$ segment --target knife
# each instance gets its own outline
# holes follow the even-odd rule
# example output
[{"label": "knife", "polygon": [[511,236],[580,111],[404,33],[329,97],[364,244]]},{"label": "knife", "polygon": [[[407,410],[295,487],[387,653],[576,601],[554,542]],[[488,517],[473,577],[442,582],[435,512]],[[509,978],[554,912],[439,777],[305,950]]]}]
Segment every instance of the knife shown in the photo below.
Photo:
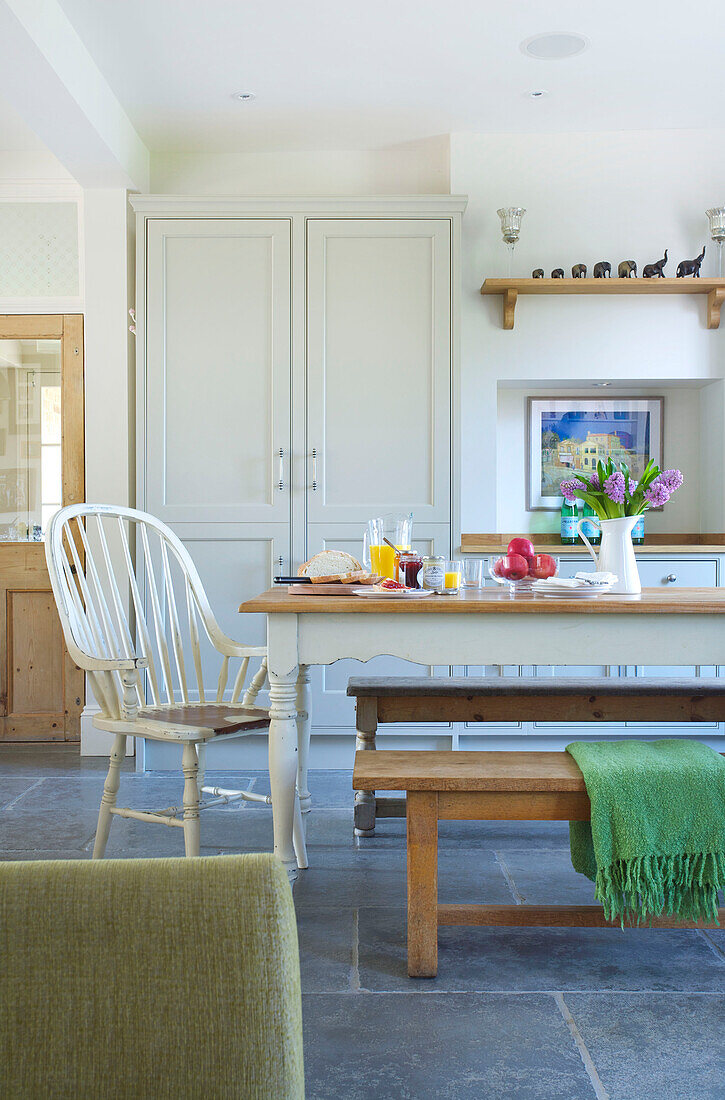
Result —
[{"label": "knife", "polygon": [[286,585],[291,584],[311,584],[312,582],[310,577],[304,576],[277,576],[273,578],[275,584],[282,584]]}]

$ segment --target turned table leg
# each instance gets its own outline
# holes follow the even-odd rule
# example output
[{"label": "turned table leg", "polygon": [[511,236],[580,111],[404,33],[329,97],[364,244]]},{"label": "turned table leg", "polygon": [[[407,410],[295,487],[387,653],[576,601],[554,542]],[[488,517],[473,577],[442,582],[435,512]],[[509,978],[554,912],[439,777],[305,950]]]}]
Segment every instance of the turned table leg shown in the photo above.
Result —
[{"label": "turned table leg", "polygon": [[407,791],[407,869],[408,891],[408,974],[412,977],[435,977],[437,973],[438,901],[437,871],[438,849],[438,793],[434,791]]},{"label": "turned table leg", "polygon": [[[296,721],[297,671],[296,667],[284,676],[269,672],[270,690],[269,770],[273,813],[274,837],[274,851],[286,867],[290,878],[296,877],[298,865],[293,846],[293,831],[296,805],[297,755],[297,726]],[[297,833],[298,844],[304,849],[304,839]]]},{"label": "turned table leg", "polygon": [[298,754],[297,787],[301,811],[304,815],[311,810],[311,797],[308,785],[308,769],[311,723],[311,696],[310,675],[308,666],[300,665],[297,680],[297,730]]},{"label": "turned table leg", "polygon": [[[377,717],[377,698],[358,697],[356,707],[356,751],[376,750]],[[354,835],[364,837],[373,836],[375,832],[375,791],[356,791],[354,809]]]}]

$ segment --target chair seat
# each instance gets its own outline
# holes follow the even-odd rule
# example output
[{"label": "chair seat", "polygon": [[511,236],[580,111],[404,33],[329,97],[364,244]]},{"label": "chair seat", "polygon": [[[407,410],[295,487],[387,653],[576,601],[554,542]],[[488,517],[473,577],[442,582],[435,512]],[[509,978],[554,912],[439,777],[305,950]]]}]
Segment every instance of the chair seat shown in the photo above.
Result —
[{"label": "chair seat", "polygon": [[140,721],[148,720],[182,727],[200,727],[210,730],[215,735],[268,728],[270,719],[267,709],[253,707],[245,707],[240,705],[216,704],[195,704],[170,706],[146,707],[139,710],[138,717]]}]

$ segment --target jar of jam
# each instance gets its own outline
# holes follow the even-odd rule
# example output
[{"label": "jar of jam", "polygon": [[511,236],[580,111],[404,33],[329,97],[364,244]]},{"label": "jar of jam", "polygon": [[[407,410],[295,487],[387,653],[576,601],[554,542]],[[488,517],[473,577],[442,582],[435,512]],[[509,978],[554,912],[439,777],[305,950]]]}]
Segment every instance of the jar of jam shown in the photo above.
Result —
[{"label": "jar of jam", "polygon": [[402,551],[399,556],[399,580],[409,588],[419,588],[419,573],[422,566],[422,557],[415,551]]}]

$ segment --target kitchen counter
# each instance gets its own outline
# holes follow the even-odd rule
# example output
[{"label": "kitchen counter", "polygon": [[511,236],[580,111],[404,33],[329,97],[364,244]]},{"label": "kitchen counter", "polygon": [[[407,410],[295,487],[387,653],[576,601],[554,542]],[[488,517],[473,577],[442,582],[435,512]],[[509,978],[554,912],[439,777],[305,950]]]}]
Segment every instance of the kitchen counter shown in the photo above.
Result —
[{"label": "kitchen counter", "polygon": [[[725,553],[725,534],[721,533],[684,534],[680,533],[659,535],[646,535],[644,544],[635,546],[635,554],[658,554],[663,555],[676,554]],[[501,555],[505,553],[508,543],[516,534],[488,533],[461,535],[461,553]],[[550,533],[529,533],[522,536],[530,538],[534,545],[537,553],[550,553],[555,555],[588,554],[587,548],[581,540],[575,545],[563,545],[558,535]]]}]

